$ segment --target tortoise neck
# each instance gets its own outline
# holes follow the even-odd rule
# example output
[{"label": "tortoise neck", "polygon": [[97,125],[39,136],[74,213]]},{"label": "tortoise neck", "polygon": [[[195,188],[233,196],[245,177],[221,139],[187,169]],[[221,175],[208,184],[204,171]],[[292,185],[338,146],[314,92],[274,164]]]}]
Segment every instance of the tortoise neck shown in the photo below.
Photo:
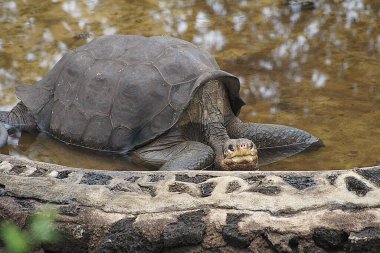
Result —
[{"label": "tortoise neck", "polygon": [[201,121],[203,136],[203,141],[212,147],[217,155],[223,152],[223,145],[229,138],[227,131],[224,125],[225,115],[230,113],[230,107],[228,97],[226,90],[224,86],[220,81],[216,80],[211,80],[202,86],[195,96],[193,101],[195,101],[198,105],[198,110],[200,110],[200,114],[199,117]]},{"label": "tortoise neck", "polygon": [[206,125],[204,131],[204,139],[207,144],[212,147],[217,157],[219,156],[223,156],[223,147],[227,140],[231,139],[230,138],[225,127],[222,123],[218,122],[213,122]]},{"label": "tortoise neck", "polygon": [[190,102],[187,108],[182,115],[176,126],[183,127],[191,126],[189,132],[192,137],[194,130],[197,130],[197,136],[196,140],[204,143],[212,147],[217,155],[219,154],[223,155],[223,145],[229,138],[227,131],[224,125],[226,115],[231,115],[232,113],[227,92],[222,82],[215,80],[210,80],[198,88]]},{"label": "tortoise neck", "polygon": [[244,135],[243,132],[245,130],[244,123],[238,118],[234,115],[229,115],[229,116],[225,118],[225,126],[227,130],[229,136],[234,139],[236,138],[240,138]]}]

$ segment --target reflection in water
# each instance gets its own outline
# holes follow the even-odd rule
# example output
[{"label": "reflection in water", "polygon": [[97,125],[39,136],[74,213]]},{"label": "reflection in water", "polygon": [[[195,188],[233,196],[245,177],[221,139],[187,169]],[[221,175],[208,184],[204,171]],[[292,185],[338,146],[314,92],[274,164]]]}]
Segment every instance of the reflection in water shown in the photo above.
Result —
[{"label": "reflection in water", "polygon": [[267,100],[271,99],[273,103],[278,103],[280,99],[280,94],[278,90],[279,86],[279,82],[271,80],[270,76],[268,75],[252,75],[249,84],[252,94],[255,94],[255,97],[261,100]]},{"label": "reflection in water", "polygon": [[50,163],[64,164],[68,166],[79,167],[86,167],[100,169],[104,168],[108,170],[111,163],[113,170],[141,170],[142,168],[131,164],[127,159],[116,155],[108,154],[99,154],[93,151],[73,146],[69,146],[54,139],[42,133],[35,135],[17,132],[10,136],[8,147],[4,149],[5,153],[20,157],[32,159]]},{"label": "reflection in water", "polygon": [[76,1],[65,1],[64,3],[63,1],[62,8],[63,10],[72,17],[75,18],[80,18],[82,15],[81,9],[79,5]]},{"label": "reflection in water", "polygon": [[232,20],[234,24],[234,29],[236,32],[240,32],[242,29],[244,25],[247,20],[247,18],[244,14],[240,13],[236,13],[235,15],[234,13]]},{"label": "reflection in water", "polygon": [[[297,1],[272,1],[180,0],[137,1],[59,0],[36,2],[16,0],[0,3],[0,63],[0,109],[8,109],[17,102],[13,88],[20,83],[32,84],[43,77],[64,53],[81,45],[102,34],[170,35],[190,41],[210,51],[216,58],[221,68],[234,74],[242,81],[241,94],[248,104],[242,110],[241,119],[249,121],[290,125],[305,129],[322,138],[327,147],[317,152],[300,155],[269,166],[265,169],[316,169],[347,168],[379,164],[380,146],[373,141],[380,138],[380,122],[373,120],[380,118],[380,84],[380,2],[365,0],[335,1],[321,0],[305,6],[297,5]],[[50,159],[42,147],[32,152],[32,145],[22,151],[15,146],[20,137],[14,136],[9,152],[43,160]],[[105,167],[112,167],[113,158],[101,164],[99,156],[93,156],[93,160]],[[58,151],[51,162],[67,163]],[[51,141],[46,140],[45,144],[36,146],[49,148]],[[79,166],[92,167],[97,165],[89,162]],[[70,160],[79,163],[80,157]],[[289,8],[284,2],[294,3]],[[61,145],[57,150],[64,149]]]},{"label": "reflection in water", "polygon": [[208,31],[202,35],[198,35],[194,36],[193,41],[195,43],[199,45],[208,50],[213,49],[217,50],[218,51],[222,50],[222,49],[226,42],[226,40],[220,30],[215,30],[217,31]]},{"label": "reflection in water", "polygon": [[196,28],[198,32],[203,33],[207,32],[208,28],[209,20],[204,12],[201,11],[197,13],[195,23],[195,28]]},{"label": "reflection in water", "polygon": [[218,0],[206,0],[206,2],[212,9],[214,13],[218,15],[224,16],[228,13],[227,12],[222,1]]}]

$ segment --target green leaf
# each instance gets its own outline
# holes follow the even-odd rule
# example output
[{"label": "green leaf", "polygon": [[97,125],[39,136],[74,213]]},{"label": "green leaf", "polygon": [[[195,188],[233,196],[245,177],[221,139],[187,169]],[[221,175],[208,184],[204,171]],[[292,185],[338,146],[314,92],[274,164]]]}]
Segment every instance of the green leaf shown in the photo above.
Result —
[{"label": "green leaf", "polygon": [[30,251],[31,250],[31,246],[30,239],[27,234],[20,230],[17,226],[12,223],[8,222],[6,222],[1,225],[0,230],[0,235],[8,251],[12,253],[26,253]]},{"label": "green leaf", "polygon": [[56,228],[54,221],[56,216],[54,212],[50,211],[43,211],[43,212],[33,215],[30,225],[30,232],[33,237],[34,241],[34,243],[38,244],[41,243],[51,243],[56,242],[59,238],[59,234]]}]

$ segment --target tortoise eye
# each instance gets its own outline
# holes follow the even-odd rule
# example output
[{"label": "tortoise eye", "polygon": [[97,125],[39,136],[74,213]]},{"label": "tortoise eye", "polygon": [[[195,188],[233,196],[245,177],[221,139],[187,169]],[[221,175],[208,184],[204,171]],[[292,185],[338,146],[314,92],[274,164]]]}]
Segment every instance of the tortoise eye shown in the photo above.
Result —
[{"label": "tortoise eye", "polygon": [[252,142],[250,145],[250,149],[253,149],[254,148],[254,144]]},{"label": "tortoise eye", "polygon": [[234,148],[232,144],[229,144],[228,147],[229,152],[230,151],[234,151]]}]

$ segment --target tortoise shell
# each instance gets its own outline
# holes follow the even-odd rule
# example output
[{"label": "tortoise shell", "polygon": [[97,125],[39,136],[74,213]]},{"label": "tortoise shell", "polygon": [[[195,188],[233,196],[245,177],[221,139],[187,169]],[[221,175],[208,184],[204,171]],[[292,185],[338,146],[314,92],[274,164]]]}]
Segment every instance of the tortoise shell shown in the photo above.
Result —
[{"label": "tortoise shell", "polygon": [[164,36],[156,36],[152,37],[111,35],[100,37],[64,56],[44,78],[35,85],[29,86],[21,86],[17,88],[17,95],[33,114],[40,130],[50,134],[65,142],[90,148],[125,153],[145,144],[164,133],[176,123],[198,87],[210,80],[215,79],[222,81],[228,91],[232,110],[237,116],[243,103],[239,95],[240,84],[238,78],[221,70],[213,57],[207,52],[186,41]]}]

